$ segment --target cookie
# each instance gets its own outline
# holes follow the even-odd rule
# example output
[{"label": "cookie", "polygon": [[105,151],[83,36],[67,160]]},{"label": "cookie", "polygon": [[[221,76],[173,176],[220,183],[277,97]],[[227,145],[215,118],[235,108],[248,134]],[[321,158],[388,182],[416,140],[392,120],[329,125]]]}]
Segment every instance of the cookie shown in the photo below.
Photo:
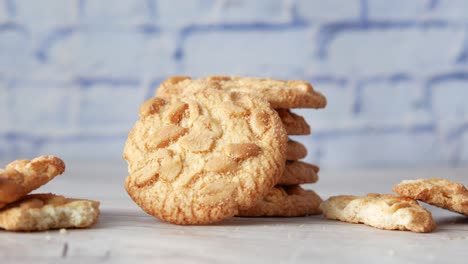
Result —
[{"label": "cookie", "polygon": [[28,195],[0,210],[0,228],[11,231],[40,231],[52,229],[69,228],[83,228],[91,226],[97,221],[99,214],[99,202],[88,200],[71,199],[48,193],[50,194],[32,194]]},{"label": "cookie", "polygon": [[404,196],[419,200],[424,202],[468,216],[468,189],[462,184],[446,180],[444,179],[433,178],[429,179],[404,180],[393,188],[394,192]]},{"label": "cookie", "polygon": [[276,186],[263,198],[256,203],[253,207],[239,211],[238,216],[258,217],[263,216],[280,216],[287,217],[302,216],[320,214],[321,210],[319,208],[322,200],[313,190],[305,190],[296,185],[297,186]]},{"label": "cookie", "polygon": [[264,99],[243,93],[205,89],[196,93],[167,100],[155,97],[145,102],[140,109],[140,119],[130,132],[124,151],[124,158],[129,163],[129,174],[124,185],[131,198],[146,212],[158,218],[171,223],[184,225],[193,224],[205,224],[217,222],[236,214],[240,208],[247,208],[264,195],[276,184],[284,168],[287,137],[285,130],[277,114]]},{"label": "cookie", "polygon": [[370,194],[364,197],[344,195],[331,197],[322,203],[320,207],[325,217],[330,219],[353,223],[361,223],[381,229],[394,230],[407,230],[415,232],[431,232],[437,227],[431,213],[421,206],[415,200],[406,197],[390,195]]},{"label": "cookie", "polygon": [[296,141],[289,139],[288,144],[287,142],[286,160],[288,160],[292,161],[301,159],[306,157],[307,155],[307,151],[306,147],[302,144]]},{"label": "cookie", "polygon": [[259,96],[263,96],[271,105],[274,108],[324,108],[327,103],[326,98],[320,93],[314,90],[310,84],[304,81],[295,80],[287,81],[264,78],[242,77],[216,76],[211,76],[204,78],[193,80],[189,77],[181,76],[175,76],[167,79],[160,85],[156,92],[156,96],[164,98],[169,98],[180,95],[186,91],[194,91],[203,89],[207,86],[215,86],[218,90],[227,91],[233,91],[249,93],[253,93]]},{"label": "cookie", "polygon": [[299,161],[287,161],[285,169],[283,173],[277,184],[280,185],[294,185],[299,184],[314,183],[318,181],[318,177],[317,173],[319,172],[319,167],[312,164],[307,163]]},{"label": "cookie", "polygon": [[309,125],[304,118],[294,113],[293,113],[288,109],[276,109],[289,136],[290,135],[308,135],[312,132]]},{"label": "cookie", "polygon": [[55,177],[63,173],[65,169],[65,163],[60,159],[53,156],[40,156],[30,161],[28,160],[18,160],[8,164],[4,170],[0,172],[0,208],[4,207],[7,204],[15,201],[32,191],[47,183]]}]

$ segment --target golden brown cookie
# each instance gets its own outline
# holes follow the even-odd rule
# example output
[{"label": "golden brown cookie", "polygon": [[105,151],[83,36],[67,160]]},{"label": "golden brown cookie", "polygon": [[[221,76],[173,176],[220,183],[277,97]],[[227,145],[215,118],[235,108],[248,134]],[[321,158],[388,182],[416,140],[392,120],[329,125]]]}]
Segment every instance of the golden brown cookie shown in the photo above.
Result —
[{"label": "golden brown cookie", "polygon": [[320,207],[325,217],[331,219],[354,223],[361,223],[381,229],[394,230],[407,230],[415,232],[431,232],[436,228],[436,224],[432,216],[432,214],[414,200],[406,197],[390,195],[368,194],[367,196],[361,197],[345,195],[339,196],[334,196],[323,202]]},{"label": "golden brown cookie", "polygon": [[28,195],[0,210],[0,228],[11,231],[40,231],[52,229],[67,228],[83,228],[91,226],[97,221],[99,214],[99,202],[90,200],[71,199],[48,193],[50,194],[32,194]]},{"label": "golden brown cookie", "polygon": [[291,112],[289,109],[276,109],[282,121],[282,122],[286,129],[288,135],[308,135],[312,132],[309,125],[303,117]]},{"label": "golden brown cookie", "polygon": [[277,182],[284,168],[287,137],[285,130],[277,114],[264,99],[248,94],[205,89],[193,94],[168,100],[153,98],[145,102],[140,109],[140,119],[130,133],[124,151],[124,157],[128,162],[130,175],[126,178],[125,188],[134,201],[148,213],[165,221],[176,224],[205,224],[217,222],[236,214],[240,208],[248,208],[257,200],[265,195]]},{"label": "golden brown cookie", "polygon": [[302,216],[320,214],[321,210],[319,208],[322,200],[313,190],[305,190],[296,185],[297,186],[276,186],[263,198],[256,203],[253,207],[239,211],[238,216],[258,217],[263,216],[283,216],[285,217]]},{"label": "golden brown cookie", "polygon": [[468,216],[468,189],[462,184],[446,180],[444,179],[433,178],[429,179],[404,180],[393,188],[394,192],[404,196],[419,200],[424,202]]},{"label": "golden brown cookie", "polygon": [[0,172],[0,208],[4,207],[7,204],[15,201],[32,191],[38,188],[48,182],[56,176],[62,174],[65,169],[65,163],[60,159],[53,156],[40,156],[30,161],[28,160],[18,160],[11,163],[6,166],[6,169]]},{"label": "golden brown cookie", "polygon": [[307,155],[307,151],[306,147],[302,144],[296,141],[289,139],[289,140],[287,144],[286,159],[290,161],[293,161],[301,159],[306,157]]},{"label": "golden brown cookie", "polygon": [[203,89],[207,86],[214,86],[218,89],[224,91],[232,91],[248,93],[253,93],[259,96],[263,96],[274,108],[324,108],[327,102],[325,97],[320,93],[314,90],[310,84],[304,81],[293,80],[289,81],[277,80],[264,78],[242,77],[216,76],[211,76],[204,78],[193,80],[189,77],[181,76],[174,76],[165,80],[156,91],[157,96],[163,98],[170,98],[181,94],[187,91],[192,92],[198,90]]},{"label": "golden brown cookie", "polygon": [[299,161],[287,161],[285,169],[282,175],[277,184],[280,185],[293,185],[310,183],[314,183],[318,181],[318,177],[317,173],[319,172],[319,167],[315,165]]}]

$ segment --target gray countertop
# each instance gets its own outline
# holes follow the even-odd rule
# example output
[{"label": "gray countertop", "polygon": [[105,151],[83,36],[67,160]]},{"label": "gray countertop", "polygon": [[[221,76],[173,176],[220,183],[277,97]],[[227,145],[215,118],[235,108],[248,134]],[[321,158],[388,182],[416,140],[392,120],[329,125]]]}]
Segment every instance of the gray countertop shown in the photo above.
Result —
[{"label": "gray countertop", "polygon": [[[251,263],[309,263],[313,262],[328,263],[349,262],[372,263],[466,263],[468,256],[468,218],[457,214],[426,205],[432,212],[439,227],[434,233],[426,234],[398,231],[385,231],[366,226],[326,220],[321,216],[290,218],[232,218],[220,224],[211,226],[178,226],[164,223],[146,214],[130,200],[122,185],[127,172],[123,162],[96,163],[68,162],[66,173],[35,192],[51,192],[69,197],[95,199],[101,201],[101,215],[98,224],[92,228],[83,230],[54,231],[34,233],[13,233],[0,231],[0,263],[50,263],[64,260],[68,263],[120,263],[138,261],[137,263]],[[442,177],[468,184],[468,168],[427,168],[419,169],[325,170],[320,173],[320,182],[305,187],[313,189],[325,199],[331,195],[346,194],[361,195],[370,192],[391,193],[392,186],[401,180],[425,177]]]}]

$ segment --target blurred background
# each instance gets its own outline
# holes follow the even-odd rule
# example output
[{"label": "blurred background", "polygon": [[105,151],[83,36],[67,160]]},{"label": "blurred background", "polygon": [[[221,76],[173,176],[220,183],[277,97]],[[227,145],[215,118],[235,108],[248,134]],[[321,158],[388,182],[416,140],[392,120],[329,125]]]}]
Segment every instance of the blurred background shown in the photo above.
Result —
[{"label": "blurred background", "polygon": [[30,158],[42,154],[56,154],[67,160],[120,160],[127,133],[137,119],[137,109],[145,99],[151,97],[160,82],[171,75],[187,75],[198,77],[217,74],[257,76],[307,80],[327,96],[329,103],[325,110],[297,110],[312,124],[312,136],[295,137],[309,148],[307,160],[329,167],[460,166],[468,162],[468,1],[460,0],[203,0],[0,0],[0,160]]}]

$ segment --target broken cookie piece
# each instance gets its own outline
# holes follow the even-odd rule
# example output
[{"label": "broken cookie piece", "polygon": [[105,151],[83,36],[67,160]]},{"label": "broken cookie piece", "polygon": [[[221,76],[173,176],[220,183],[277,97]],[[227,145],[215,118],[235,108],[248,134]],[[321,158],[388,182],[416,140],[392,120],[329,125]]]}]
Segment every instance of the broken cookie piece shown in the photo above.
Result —
[{"label": "broken cookie piece", "polygon": [[18,201],[8,205],[4,208],[0,210],[0,228],[10,231],[40,231],[52,229],[69,228],[86,228],[96,223],[99,215],[99,202],[90,200],[71,199],[48,193],[50,194],[35,194],[27,195]]},{"label": "broken cookie piece", "polygon": [[407,230],[415,232],[431,232],[437,227],[431,213],[421,206],[415,200],[406,197],[390,195],[373,194],[369,194],[364,197],[345,195],[331,197],[322,203],[320,207],[325,217],[331,219],[352,223],[361,223],[381,229],[394,230]]},{"label": "broken cookie piece", "polygon": [[8,204],[18,200],[30,192],[38,188],[64,172],[65,168],[65,164],[60,158],[53,156],[40,156],[30,161],[28,160],[17,160],[10,163],[6,166],[5,170],[0,170],[0,208],[2,208]]},{"label": "broken cookie piece", "polygon": [[403,196],[409,197],[427,203],[468,216],[468,190],[464,185],[459,183],[437,178],[432,178],[428,179],[404,180],[393,188],[393,191]]}]

